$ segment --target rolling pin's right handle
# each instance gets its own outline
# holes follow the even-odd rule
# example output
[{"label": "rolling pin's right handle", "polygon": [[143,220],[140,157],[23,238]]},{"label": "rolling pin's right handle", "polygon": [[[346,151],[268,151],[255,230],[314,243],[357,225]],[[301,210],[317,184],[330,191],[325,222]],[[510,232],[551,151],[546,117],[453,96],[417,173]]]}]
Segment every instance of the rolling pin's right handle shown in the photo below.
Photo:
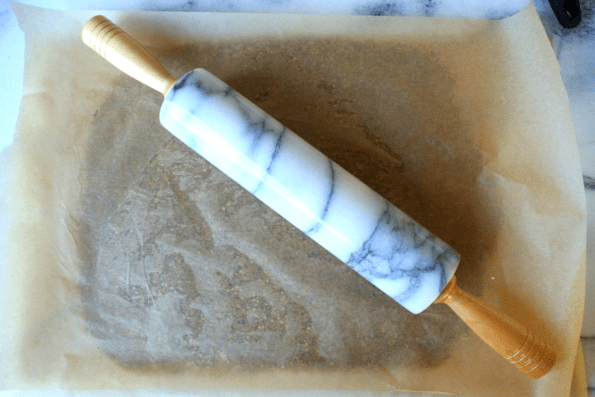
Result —
[{"label": "rolling pin's right handle", "polygon": [[556,354],[551,346],[529,331],[522,325],[501,311],[491,306],[470,294],[460,289],[456,284],[456,279],[454,275],[437,299],[433,303],[444,303],[451,307],[468,326],[490,346],[529,377],[537,379],[545,375],[554,365],[556,358]]},{"label": "rolling pin's right handle", "polygon": [[119,69],[139,81],[160,92],[165,96],[176,81],[165,69],[143,46],[104,16],[98,15],[89,20],[85,25],[82,32],[82,38],[83,42]]}]

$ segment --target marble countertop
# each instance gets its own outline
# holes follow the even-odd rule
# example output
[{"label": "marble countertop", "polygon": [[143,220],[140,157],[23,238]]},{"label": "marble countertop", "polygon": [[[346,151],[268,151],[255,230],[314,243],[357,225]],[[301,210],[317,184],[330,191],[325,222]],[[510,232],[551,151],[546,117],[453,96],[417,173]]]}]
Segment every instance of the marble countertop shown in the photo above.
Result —
[{"label": "marble countertop", "polygon": [[[582,23],[574,29],[565,29],[558,22],[547,0],[532,0],[548,35],[552,37],[552,44],[561,67],[561,74],[567,90],[580,153],[588,213],[587,250],[587,272],[585,312],[581,336],[583,347],[589,396],[595,396],[595,181],[595,115],[592,110],[595,105],[595,76],[592,72],[595,68],[595,0],[581,0]],[[398,15],[500,19],[513,15],[527,5],[528,0],[501,0],[489,2],[472,1],[462,8],[460,0],[450,0],[439,2],[415,0],[398,2],[360,1],[327,1],[324,6],[317,6],[317,2],[296,0],[263,2],[248,0],[220,1],[177,1],[115,0],[60,1],[24,0],[19,2],[43,7],[62,9],[112,9],[190,11],[331,13],[377,15]],[[3,111],[3,117],[0,123],[0,150],[11,144],[22,94],[24,55],[24,39],[8,1],[0,0],[0,66],[4,72],[0,84],[0,107]],[[3,183],[3,176],[0,171],[0,190]],[[8,392],[0,392],[0,395],[13,395]]]}]

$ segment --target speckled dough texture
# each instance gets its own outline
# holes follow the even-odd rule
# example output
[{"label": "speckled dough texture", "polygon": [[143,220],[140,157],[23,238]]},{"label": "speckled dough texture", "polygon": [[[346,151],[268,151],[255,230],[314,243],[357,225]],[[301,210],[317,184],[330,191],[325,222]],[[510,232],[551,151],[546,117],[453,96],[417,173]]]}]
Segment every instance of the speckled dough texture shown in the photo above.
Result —
[{"label": "speckled dough texture", "polygon": [[584,287],[584,200],[576,145],[555,58],[532,6],[505,21],[478,21],[380,17],[235,14],[103,13],[145,45],[176,78],[198,67],[208,70],[462,254],[456,275],[460,287],[490,303],[546,337],[558,352],[558,364],[546,378],[533,382],[490,349],[444,305],[432,305],[418,315],[410,313],[206,161],[158,124],[162,96],[115,69],[79,41],[82,25],[96,13],[49,11],[21,5],[13,7],[27,36],[27,70],[19,124],[11,156],[10,203],[12,207],[10,277],[14,280],[8,314],[14,329],[7,352],[14,365],[1,369],[1,389],[324,389],[380,391],[403,390],[490,396],[514,395],[567,396],[577,352]]},{"label": "speckled dough texture", "polygon": [[[85,213],[79,220],[85,231],[80,237],[88,257],[83,274],[83,294],[88,316],[88,325],[106,351],[123,364],[135,367],[182,361],[183,365],[199,366],[229,363],[243,367],[313,365],[320,367],[402,363],[431,368],[448,358],[448,341],[468,332],[444,306],[430,309],[429,316],[411,317],[405,310],[204,159],[161,128],[146,128],[151,112],[139,106],[120,108],[131,96],[160,99],[158,95],[128,78],[121,78],[114,92],[94,116],[94,130],[89,143],[89,156],[81,176]],[[207,62],[209,49],[220,55],[208,69],[220,70],[222,65],[244,64],[235,86],[252,85],[242,91],[269,90],[262,105],[273,104],[283,113],[307,124],[300,129],[306,139],[385,195],[421,214],[430,209],[404,176],[403,164],[398,153],[388,154],[378,146],[391,147],[385,141],[369,142],[372,136],[359,138],[361,145],[346,138],[359,133],[357,123],[339,132],[333,124],[357,119],[355,114],[347,115],[331,104],[345,102],[345,96],[335,93],[332,70],[302,70],[284,64],[291,51],[297,66],[311,61],[305,57],[315,45],[332,51],[336,44],[296,42],[298,50],[288,50],[286,43],[255,43],[224,46],[192,46],[162,54],[158,48],[151,49],[174,71],[201,60],[181,54],[201,54]],[[143,164],[136,173],[121,172],[122,164],[113,160],[134,156],[130,161]],[[311,107],[317,106],[321,125],[314,126],[307,118]],[[264,77],[261,62],[276,73]],[[291,90],[296,90],[293,100],[279,98]],[[423,340],[407,329],[419,329],[425,335]],[[268,52],[268,59],[255,62],[254,58]],[[113,127],[133,122],[124,131]],[[283,122],[296,125],[291,118]]]}]

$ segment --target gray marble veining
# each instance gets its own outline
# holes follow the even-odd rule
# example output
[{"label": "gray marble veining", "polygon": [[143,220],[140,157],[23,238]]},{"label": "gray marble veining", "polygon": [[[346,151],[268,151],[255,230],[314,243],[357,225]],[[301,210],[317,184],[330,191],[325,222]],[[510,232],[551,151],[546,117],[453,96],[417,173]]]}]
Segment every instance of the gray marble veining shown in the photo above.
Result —
[{"label": "gray marble veining", "polygon": [[377,287],[413,313],[420,313],[433,302],[454,274],[459,262],[458,253],[360,181],[213,75],[202,69],[195,69],[181,78],[167,95],[160,113],[160,122],[178,138],[302,231]]},{"label": "gray marble veining", "polygon": [[325,1],[309,0],[228,0],[224,1],[216,0],[145,0],[114,2],[107,2],[103,0],[54,0],[50,2],[43,0],[25,0],[21,2],[45,7],[63,9],[131,9],[153,11],[227,12],[278,13],[367,15],[384,16],[405,16],[482,19],[498,20],[514,15],[527,6],[529,0],[494,0],[490,1],[478,0],[398,0],[394,1],[364,0],[329,0]]}]

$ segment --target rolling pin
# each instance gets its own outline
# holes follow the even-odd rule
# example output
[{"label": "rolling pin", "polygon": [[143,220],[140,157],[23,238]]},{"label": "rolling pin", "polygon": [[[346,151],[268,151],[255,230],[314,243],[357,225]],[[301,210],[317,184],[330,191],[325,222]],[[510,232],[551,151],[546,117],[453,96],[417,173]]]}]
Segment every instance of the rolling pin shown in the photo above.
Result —
[{"label": "rolling pin", "polygon": [[83,42],[125,73],[163,94],[165,98],[159,116],[161,124],[175,136],[204,158],[390,297],[414,314],[420,313],[433,303],[444,303],[451,307],[469,327],[489,345],[528,376],[537,379],[546,374],[555,363],[556,355],[552,347],[501,311],[458,288],[455,274],[461,256],[452,248],[371,189],[219,79],[204,69],[194,69],[177,80],[140,44],[102,15],[89,19],[82,31]]}]

